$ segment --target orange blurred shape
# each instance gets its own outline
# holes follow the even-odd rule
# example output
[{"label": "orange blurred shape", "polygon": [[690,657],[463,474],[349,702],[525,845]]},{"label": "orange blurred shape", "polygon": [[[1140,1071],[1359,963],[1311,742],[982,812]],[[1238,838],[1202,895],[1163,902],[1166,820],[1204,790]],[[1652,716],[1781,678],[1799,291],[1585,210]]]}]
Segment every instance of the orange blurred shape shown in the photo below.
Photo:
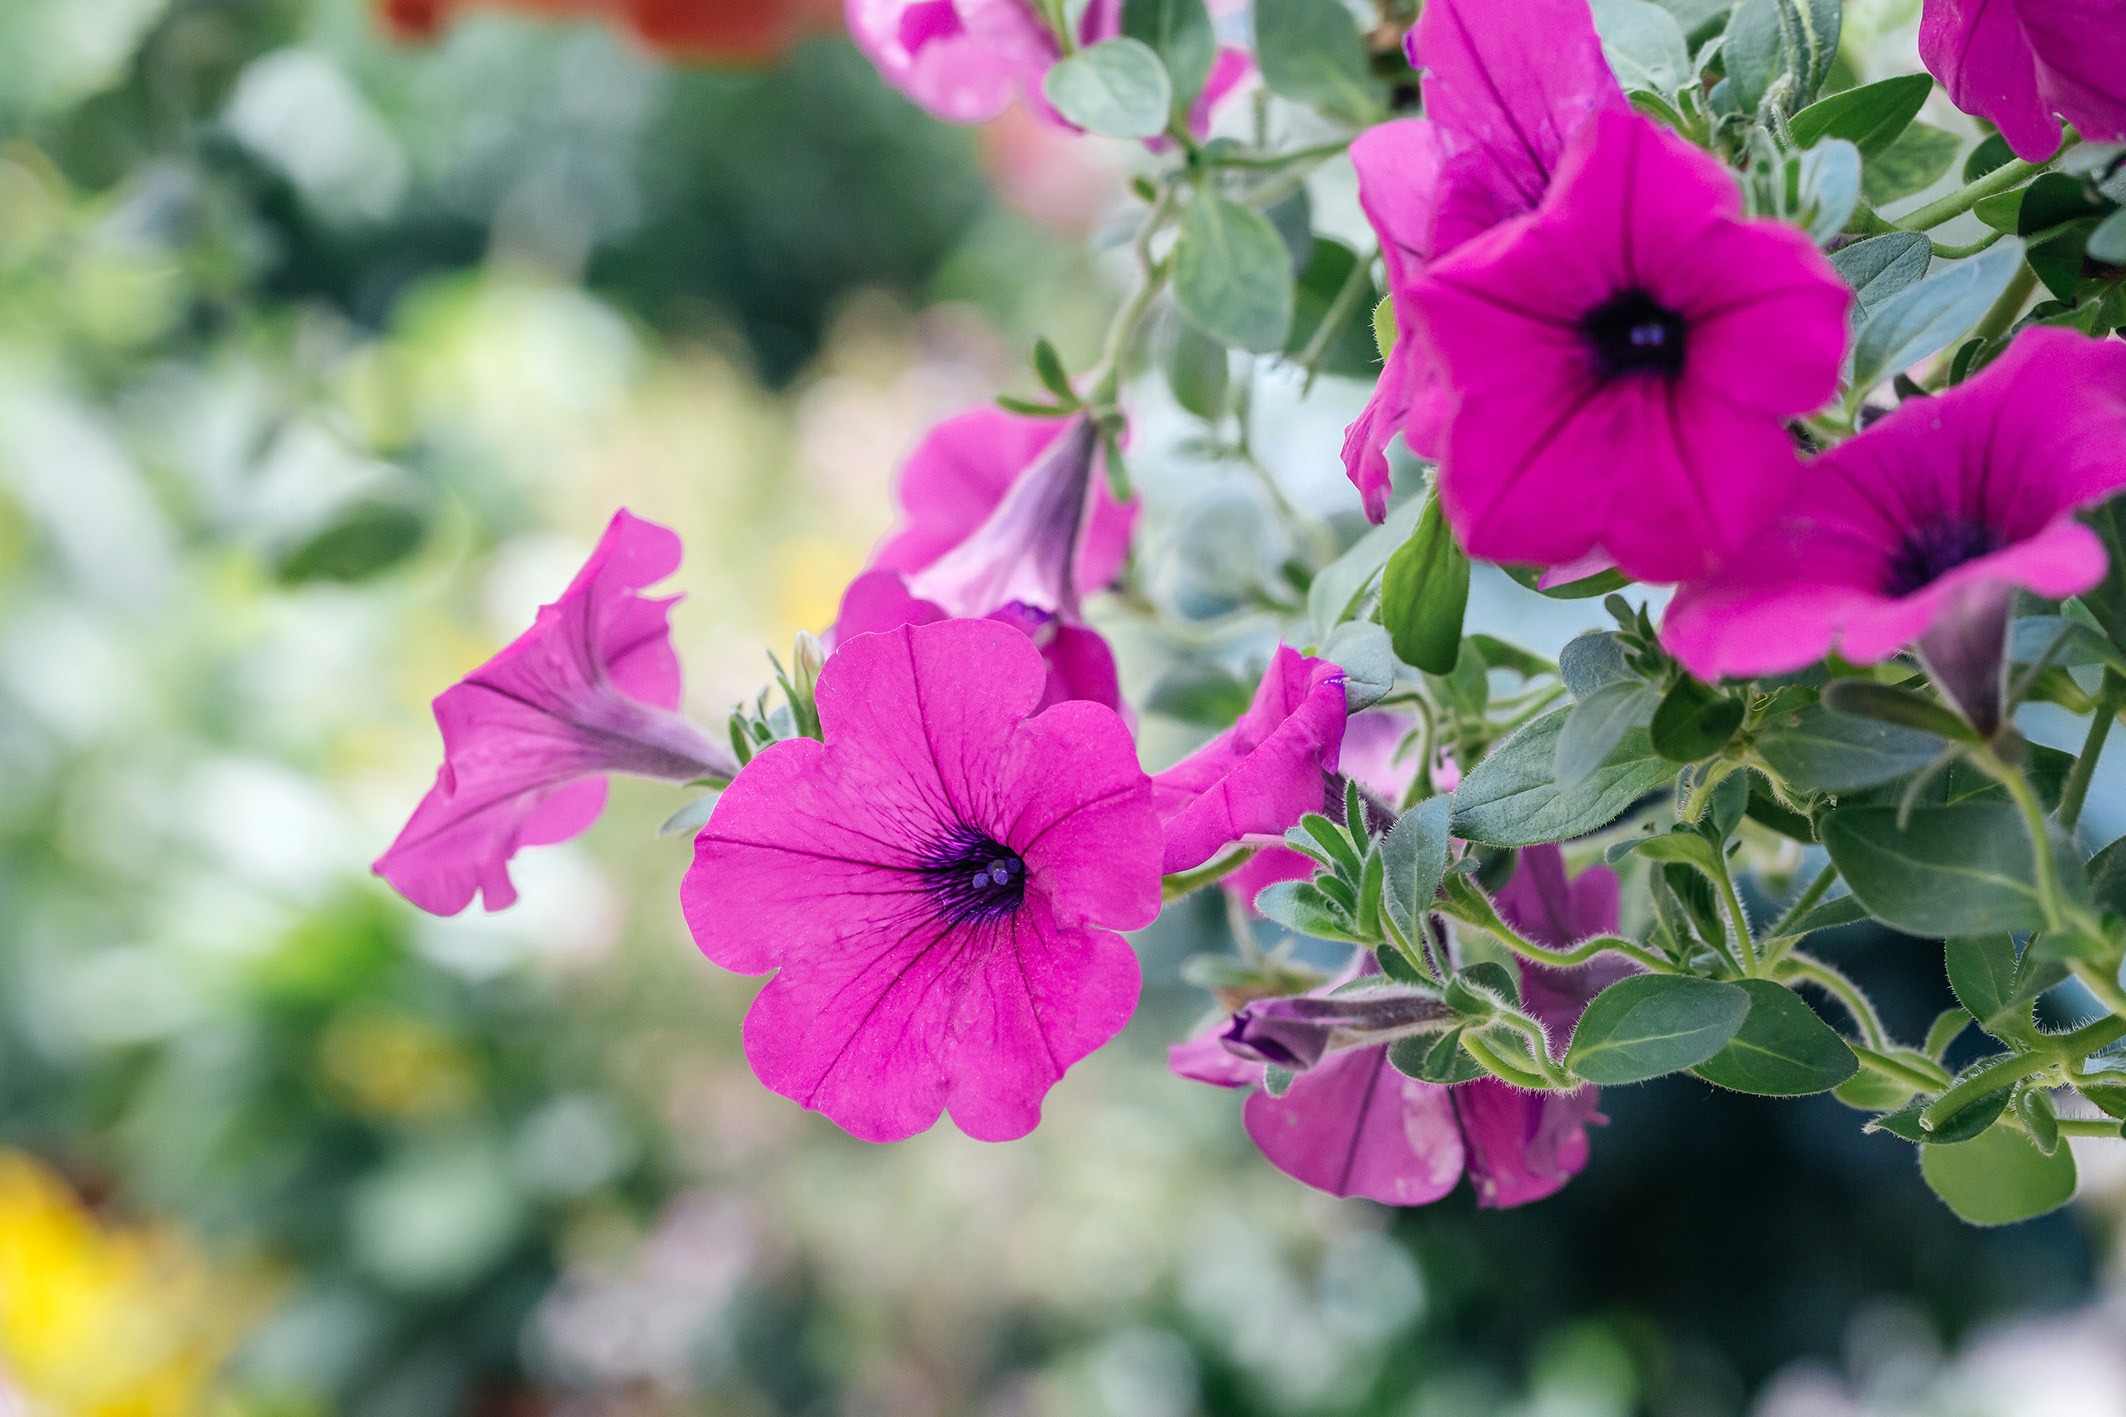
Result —
[{"label": "orange blurred shape", "polygon": [[624,26],[650,48],[670,57],[703,62],[762,64],[776,59],[808,35],[840,28],[842,12],[841,0],[377,0],[379,16],[387,29],[399,39],[418,41],[437,38],[460,8],[481,4],[550,18],[602,15]]},{"label": "orange blurred shape", "polygon": [[1012,208],[1041,225],[1071,236],[1090,232],[1123,193],[1127,174],[1115,144],[1088,141],[1085,135],[1038,119],[1016,102],[981,130],[979,150],[983,168],[1001,197]]}]

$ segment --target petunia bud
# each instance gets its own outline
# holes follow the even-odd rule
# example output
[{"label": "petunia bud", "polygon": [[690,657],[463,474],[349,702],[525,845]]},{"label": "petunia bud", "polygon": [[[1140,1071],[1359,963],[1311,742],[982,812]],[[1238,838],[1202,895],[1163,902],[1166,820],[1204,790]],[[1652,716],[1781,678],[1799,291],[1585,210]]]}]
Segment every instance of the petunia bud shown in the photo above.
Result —
[{"label": "petunia bud", "polygon": [[1362,1046],[1384,1044],[1402,1037],[1447,1029],[1459,1019],[1456,1012],[1434,995],[1409,988],[1386,987],[1350,994],[1272,999],[1249,1004],[1233,1016],[1221,1040],[1228,1051],[1241,1058],[1298,1071],[1312,1069],[1329,1053]]}]

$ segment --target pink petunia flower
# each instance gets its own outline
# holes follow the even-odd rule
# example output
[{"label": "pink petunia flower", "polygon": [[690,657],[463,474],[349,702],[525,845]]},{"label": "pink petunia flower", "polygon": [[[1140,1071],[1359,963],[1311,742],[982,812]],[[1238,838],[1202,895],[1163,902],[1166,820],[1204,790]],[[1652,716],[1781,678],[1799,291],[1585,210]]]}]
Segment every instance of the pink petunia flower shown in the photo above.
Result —
[{"label": "pink petunia flower", "polygon": [[561,842],[586,830],[604,810],[607,774],[618,772],[675,781],[736,773],[736,760],[675,711],[681,696],[680,669],[669,640],[668,614],[678,597],[648,599],[635,592],[673,573],[683,552],[676,533],[622,511],[615,515],[585,565],[555,603],[542,607],[532,628],[433,702],[446,753],[434,784],[374,869],[412,903],[435,914],[456,914],[480,894],[488,911],[503,909],[517,899],[507,866],[520,847]]},{"label": "pink petunia flower", "polygon": [[1919,36],[1920,57],[1959,108],[1993,122],[2016,155],[2035,162],[2049,158],[2060,145],[2060,118],[2075,124],[2085,138],[2112,141],[2126,139],[2126,69],[2118,60],[2126,51],[2126,7],[2117,0],[1925,0]]},{"label": "pink petunia flower", "polygon": [[[1356,781],[1362,789],[1384,804],[1399,804],[1418,772],[1418,755],[1395,758],[1414,722],[1408,715],[1375,708],[1348,719],[1333,773],[1324,778],[1322,800],[1305,810],[1318,811],[1339,819],[1344,809],[1342,778]],[[1313,859],[1288,847],[1265,844],[1246,862],[1221,881],[1222,887],[1250,907],[1263,889],[1281,881],[1311,879],[1317,866]],[[1434,781],[1441,791],[1451,791],[1458,775],[1451,782],[1437,772]],[[1284,828],[1298,824],[1295,816]]]},{"label": "pink petunia flower", "polygon": [[1417,455],[1436,459],[1452,401],[1428,349],[1412,329],[1418,317],[1408,292],[1429,263],[1508,218],[1537,209],[1571,136],[1593,113],[1626,111],[1628,104],[1604,57],[1585,0],[1524,0],[1508,5],[1467,0],[1431,0],[1406,42],[1411,63],[1424,71],[1421,83],[1426,117],[1384,123],[1362,133],[1350,146],[1363,207],[1376,231],[1401,334],[1389,354],[1372,401],[1347,431],[1342,456],[1372,521],[1383,520],[1391,483],[1385,448],[1399,430]]},{"label": "pink petunia flower", "polygon": [[1554,565],[1604,549],[1630,577],[1659,583],[1705,574],[1772,518],[1798,481],[1798,460],[1782,420],[1817,408],[1837,391],[1851,292],[1802,231],[1775,220],[1744,220],[1734,179],[1710,156],[1637,114],[1601,112],[1575,132],[1538,211],[1508,220],[1430,265],[1411,290],[1420,329],[1456,398],[1441,463],[1442,505],[1466,552],[1481,559]]},{"label": "pink petunia flower", "polygon": [[[1047,70],[1063,56],[1055,33],[1030,0],[846,0],[846,19],[851,36],[888,82],[936,117],[963,125],[996,119],[1016,96],[1046,122],[1072,128],[1048,103],[1042,90]],[[1188,119],[1199,137],[1206,131],[1211,108],[1253,73],[1252,57],[1243,49],[1223,46]],[[1121,34],[1121,0],[1092,0],[1078,20],[1077,43],[1090,46]],[[1234,10],[1233,0],[1213,0],[1214,14]]]},{"label": "pink petunia flower", "polygon": [[[1251,1004],[1242,1014],[1265,1014],[1286,1006],[1271,1036],[1297,1064],[1310,1053],[1320,1061],[1298,1073],[1281,1099],[1257,1089],[1243,1107],[1246,1128],[1266,1157],[1284,1173],[1331,1194],[1364,1196],[1391,1204],[1418,1205],[1440,1199],[1467,1173],[1482,1205],[1501,1209],[1538,1200],[1559,1190],[1589,1159],[1585,1126],[1599,1120],[1595,1087],[1568,1093],[1528,1093],[1487,1077],[1448,1087],[1408,1078],[1388,1063],[1388,1044],[1333,1049],[1335,1031],[1352,1027],[1332,1009],[1322,1017],[1319,1040],[1307,1041],[1292,999]],[[1503,918],[1532,940],[1559,948],[1616,927],[1619,897],[1616,874],[1598,866],[1569,881],[1557,846],[1524,849],[1516,875],[1496,899]],[[1607,957],[1566,971],[1521,964],[1523,1003],[1549,1030],[1559,1053],[1593,995],[1631,970],[1628,964]],[[1217,1030],[1169,1049],[1169,1069],[1184,1078],[1227,1087],[1259,1087],[1263,1063],[1235,1052],[1229,1042],[1236,1025],[1222,1023]],[[1423,1023],[1417,1004],[1392,1004],[1377,1023],[1388,1028]],[[1328,1004],[1326,988],[1310,1001]]]},{"label": "pink petunia flower", "polygon": [[1326,778],[1337,770],[1348,709],[1342,668],[1280,644],[1249,708],[1232,727],[1153,779],[1154,802],[1165,825],[1164,872],[1171,874],[1204,864],[1226,846],[1248,836],[1279,836],[1307,813],[1324,810]]},{"label": "pink petunia flower", "polygon": [[896,483],[903,521],[881,543],[868,570],[851,582],[826,640],[830,648],[860,634],[954,618],[994,618],[1015,625],[1037,644],[1049,666],[1049,686],[1042,705],[1079,698],[1120,710],[1122,701],[1113,655],[1102,637],[1082,622],[1081,599],[1113,582],[1127,556],[1138,503],[1115,503],[1102,472],[1098,439],[1089,418],[1029,418],[986,407],[952,418],[935,428],[905,464]]},{"label": "pink petunia flower", "polygon": [[1160,910],[1160,829],[1128,729],[1112,710],[1073,701],[1038,712],[1046,672],[1025,636],[993,621],[954,620],[857,637],[828,659],[816,691],[825,742],[799,738],[772,745],[739,774],[701,833],[681,897],[692,933],[707,958],[739,973],[775,972],[745,1020],[744,1049],[762,1083],[869,1141],[895,1141],[930,1127],[944,1109],[971,1137],[1014,1139],[1036,1126],[1043,1097],[1067,1067],[1108,1041],[1132,1015],[1140,985],[1136,956],[1116,931],[1147,926]]},{"label": "pink petunia flower", "polygon": [[2016,587],[2055,599],[2082,592],[2102,578],[2108,562],[2102,542],[2072,514],[2126,486],[2126,346],[2054,328],[2030,328],[1980,374],[1936,397],[1908,399],[1888,417],[1815,459],[1798,494],[1773,525],[1718,573],[1681,585],[1663,620],[1661,642],[1704,680],[1782,672],[1812,663],[1834,648],[1854,663],[1877,663],[1914,644],[1950,677],[1942,686],[1964,703],[1954,667],[1989,635],[1997,668],[2001,632]]}]

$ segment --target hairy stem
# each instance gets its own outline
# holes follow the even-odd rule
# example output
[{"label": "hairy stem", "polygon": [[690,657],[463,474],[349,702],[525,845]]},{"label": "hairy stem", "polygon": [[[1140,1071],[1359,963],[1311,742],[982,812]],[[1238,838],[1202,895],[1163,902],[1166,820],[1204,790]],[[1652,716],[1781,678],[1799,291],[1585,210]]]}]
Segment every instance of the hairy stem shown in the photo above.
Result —
[{"label": "hairy stem", "polygon": [[1801,895],[1779,918],[1766,934],[1768,939],[1778,939],[1819,903],[1837,878],[1837,867],[1828,861]]},{"label": "hairy stem", "polygon": [[1978,1100],[2052,1065],[2054,1060],[2046,1054],[2009,1054],[1979,1068],[1952,1086],[1921,1112],[1919,1122],[1922,1129],[1932,1131]]},{"label": "hairy stem", "polygon": [[2007,191],[2046,170],[2058,156],[2080,140],[2070,125],[2059,151],[2045,161],[2035,162],[2016,159],[1906,216],[1896,223],[1899,228],[1910,231],[1926,231],[1968,211],[1980,201]]},{"label": "hairy stem", "polygon": [[1877,1050],[1887,1050],[1891,1045],[1876,1009],[1863,991],[1848,977],[1834,966],[1811,955],[1795,950],[1781,962],[1781,977],[1807,979],[1836,998],[1853,1019],[1870,1047]]},{"label": "hairy stem", "polygon": [[2120,1138],[2122,1134],[2122,1123],[2115,1119],[2058,1118],[2057,1123],[2059,1136],[2072,1137]]},{"label": "hairy stem", "polygon": [[1247,846],[1196,869],[1165,876],[1162,882],[1162,896],[1164,901],[1171,902],[1217,882],[1235,871],[1255,855],[1257,848]]},{"label": "hairy stem", "polygon": [[2108,666],[2105,671],[2087,738],[2062,790],[2058,819],[2062,827],[2071,831],[2078,821],[2094,771],[2119,708],[2126,703],[2126,679]]},{"label": "hairy stem", "polygon": [[1563,1090],[1550,1083],[1548,1079],[1504,1059],[1489,1043],[1472,1032],[1462,1034],[1462,1045],[1485,1070],[1514,1086],[1533,1091]]}]

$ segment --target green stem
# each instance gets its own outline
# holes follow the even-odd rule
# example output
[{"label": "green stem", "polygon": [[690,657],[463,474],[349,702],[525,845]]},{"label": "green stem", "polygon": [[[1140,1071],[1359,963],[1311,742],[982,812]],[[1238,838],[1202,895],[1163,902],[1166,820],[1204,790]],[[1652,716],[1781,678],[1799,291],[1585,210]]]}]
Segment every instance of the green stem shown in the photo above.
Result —
[{"label": "green stem", "polygon": [[1722,856],[1718,880],[1737,943],[1741,952],[1744,976],[1754,978],[1759,974],[1759,960],[1746,915],[1725,860]]},{"label": "green stem", "polygon": [[1813,956],[1795,950],[1782,960],[1781,976],[1805,979],[1816,984],[1837,999],[1859,1027],[1869,1046],[1877,1050],[1887,1050],[1890,1046],[1886,1032],[1872,1003],[1853,981],[1832,965]]},{"label": "green stem", "polygon": [[1780,917],[1767,933],[1767,939],[1782,937],[1800,919],[1818,904],[1838,877],[1836,865],[1827,862],[1803,893]]},{"label": "green stem", "polygon": [[2058,815],[2061,826],[2071,831],[2078,821],[2095,768],[2100,757],[2113,721],[2121,705],[2126,703],[2126,678],[2106,667],[2091,724],[2083,747],[2063,787]]},{"label": "green stem", "polygon": [[1975,241],[1961,246],[1946,246],[1936,242],[1930,243],[1932,254],[1935,258],[1952,260],[1963,259],[1982,252],[1998,242],[2007,232],[1997,229]]},{"label": "green stem", "polygon": [[1604,951],[1615,951],[1659,973],[1677,973],[1676,965],[1630,940],[1611,935],[1597,936],[1567,950],[1555,950],[1533,944],[1505,923],[1482,891],[1460,873],[1450,873],[1445,884],[1445,900],[1435,907],[1462,923],[1492,935],[1518,955],[1535,962],[1556,967],[1581,965]]},{"label": "green stem", "polygon": [[1549,1052],[1549,1039],[1540,1022],[1529,1015],[1516,1010],[1501,1010],[1497,1017],[1502,1022],[1516,1029],[1528,1040],[1531,1058],[1549,1083],[1560,1090],[1576,1087],[1574,1079],[1551,1059]]},{"label": "green stem", "polygon": [[1945,1091],[1922,1111],[1919,1120],[1922,1129],[1930,1131],[1954,1117],[1976,1101],[2052,1065],[2054,1060],[2046,1054],[2009,1054],[1977,1069]]},{"label": "green stem", "polygon": [[1969,337],[1985,340],[1994,338],[2006,331],[2020,313],[2023,305],[2036,288],[2038,278],[2036,272],[2026,261],[2017,271],[2000,297],[1971,331]]},{"label": "green stem", "polygon": [[2096,934],[2084,921],[2071,920],[2061,900],[2054,868],[2053,849],[2049,827],[2042,804],[2021,771],[2004,762],[1987,747],[1970,749],[1973,759],[2005,788],[2023,815],[2031,842],[2040,904],[2048,929],[2056,932]]},{"label": "green stem", "polygon": [[1488,1071],[1515,1086],[1532,1091],[1558,1090],[1545,1077],[1521,1068],[1505,1060],[1485,1041],[1472,1032],[1462,1034],[1462,1045],[1480,1065]]},{"label": "green stem", "polygon": [[1870,1071],[1921,1092],[1931,1092],[1947,1085],[1947,1073],[1936,1075],[1924,1072],[1889,1054],[1865,1047],[1853,1046],[1852,1050],[1859,1062]]},{"label": "green stem", "polygon": [[1088,375],[1091,388],[1085,402],[1096,414],[1107,410],[1114,402],[1119,389],[1123,361],[1131,337],[1166,283],[1169,263],[1154,263],[1150,245],[1171,212],[1176,188],[1165,185],[1152,206],[1133,245],[1141,274],[1137,288],[1117,313],[1110,326],[1099,365]]},{"label": "green stem", "polygon": [[1329,344],[1362,296],[1371,289],[1371,269],[1374,257],[1358,258],[1296,362],[1307,372],[1302,394],[1310,392]]},{"label": "green stem", "polygon": [[2057,1122],[2058,1132],[2061,1137],[2088,1137],[2116,1139],[2122,1137],[2122,1123],[2114,1119],[2059,1118]]},{"label": "green stem", "polygon": [[1163,878],[1162,887],[1163,902],[1172,902],[1220,880],[1237,870],[1255,855],[1257,848],[1248,846],[1194,870],[1176,873]]},{"label": "green stem", "polygon": [[1350,139],[1343,139],[1275,154],[1241,153],[1204,153],[1201,160],[1205,167],[1275,171],[1304,162],[1326,160],[1340,155],[1348,149]]},{"label": "green stem", "polygon": [[2090,1054],[2126,1036],[2126,1016],[2116,1015],[2098,1020],[2066,1034],[2056,1036],[2047,1041],[2053,1050],[2078,1064]]},{"label": "green stem", "polygon": [[[1896,223],[1899,228],[1910,231],[1926,231],[1968,211],[1980,201],[2008,190],[2046,170],[2059,153],[2042,162],[2014,160],[1904,217]],[[2062,153],[2079,138],[2070,128],[2060,149]]]}]

